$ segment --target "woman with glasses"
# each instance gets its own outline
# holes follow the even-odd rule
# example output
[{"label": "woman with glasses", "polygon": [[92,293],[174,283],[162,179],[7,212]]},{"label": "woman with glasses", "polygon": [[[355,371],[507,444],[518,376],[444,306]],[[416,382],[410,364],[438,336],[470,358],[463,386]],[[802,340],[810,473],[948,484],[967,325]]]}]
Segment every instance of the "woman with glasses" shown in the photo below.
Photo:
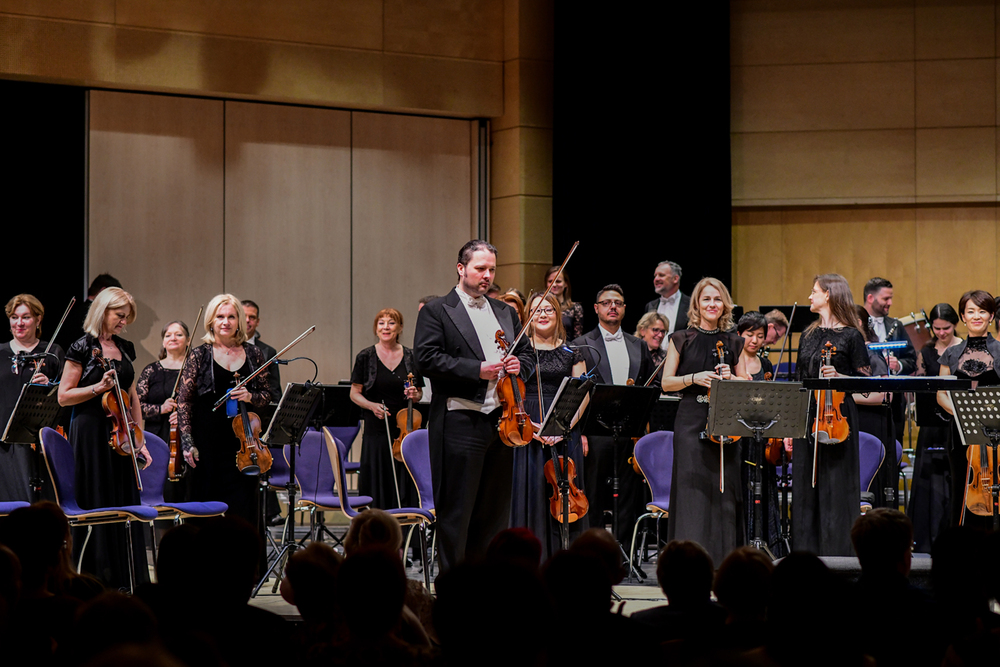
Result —
[{"label": "woman with glasses", "polygon": [[[132,363],[136,357],[134,344],[120,337],[126,325],[135,321],[137,312],[134,298],[121,288],[110,287],[101,291],[91,305],[84,322],[85,335],[72,344],[67,352],[58,394],[59,405],[74,407],[68,438],[74,449],[76,466],[76,499],[82,508],[136,505],[141,503],[131,457],[118,455],[109,445],[112,423],[102,407],[103,395],[114,389],[116,375],[120,388],[129,396],[132,420],[141,428],[142,416],[134,382],[135,372]],[[98,576],[108,587],[117,588],[129,586],[127,544],[124,523],[94,527],[83,561],[83,570]],[[133,551],[137,584],[148,580],[142,525],[136,522],[132,527]],[[77,551],[85,543],[86,529],[77,529],[74,539]],[[152,462],[148,450],[143,446],[136,454],[147,466]]]},{"label": "woman with glasses", "polygon": [[[29,294],[18,294],[7,303],[5,311],[9,319],[12,338],[10,342],[0,345],[0,361],[3,365],[0,369],[0,434],[5,429],[25,383],[48,384],[59,376],[63,360],[63,350],[57,345],[53,345],[49,355],[37,362],[25,356],[43,353],[48,343],[40,339],[44,308],[37,298]],[[31,450],[25,445],[0,443],[0,501],[32,501],[29,479],[31,475]],[[50,485],[46,480],[41,486],[46,498],[54,497]],[[45,476],[45,470],[38,470],[38,474]]]},{"label": "woman with glasses", "polygon": [[[666,356],[666,350],[662,343],[669,328],[669,324],[665,316],[655,311],[651,311],[644,314],[639,321],[634,335],[646,342],[650,352],[654,368],[658,367]],[[658,386],[662,379],[662,368],[656,374],[651,384]]]}]

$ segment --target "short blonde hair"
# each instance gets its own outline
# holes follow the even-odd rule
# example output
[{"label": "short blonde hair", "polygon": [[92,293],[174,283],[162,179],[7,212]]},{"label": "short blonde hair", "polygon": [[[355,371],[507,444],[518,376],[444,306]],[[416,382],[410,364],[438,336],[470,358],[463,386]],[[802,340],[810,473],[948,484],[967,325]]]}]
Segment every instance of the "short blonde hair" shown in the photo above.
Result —
[{"label": "short blonde hair", "polygon": [[723,303],[723,311],[718,320],[718,326],[721,331],[728,331],[733,328],[733,320],[732,316],[733,302],[730,293],[724,284],[716,278],[706,277],[699,281],[692,292],[688,315],[689,322],[688,327],[697,327],[701,325],[701,315],[699,305],[700,296],[706,287],[712,286],[720,293]]},{"label": "short blonde hair", "polygon": [[655,311],[649,311],[642,316],[639,321],[634,336],[641,337],[643,330],[651,327],[654,322],[658,320],[663,324],[665,329],[669,330],[669,323],[667,317]]},{"label": "short blonde hair", "polygon": [[134,322],[137,316],[137,308],[134,299],[131,294],[120,288],[114,287],[108,287],[101,291],[94,299],[84,321],[84,331],[95,337],[100,337],[106,312],[112,310],[128,306],[130,311],[126,319],[126,325]]},{"label": "short blonde hair", "polygon": [[380,319],[387,317],[393,320],[397,326],[396,342],[399,343],[399,338],[402,333],[403,327],[403,316],[397,309],[391,308],[384,308],[376,314],[373,324],[373,332],[378,339],[378,323]]},{"label": "short blonde hair", "polygon": [[207,305],[203,324],[206,334],[202,337],[202,341],[214,344],[216,340],[212,325],[216,316],[218,309],[224,305],[233,306],[236,311],[238,326],[234,339],[239,346],[248,340],[246,328],[246,316],[241,301],[231,294],[219,294],[212,298]]},{"label": "short blonde hair", "polygon": [[35,333],[36,337],[41,335],[41,322],[44,316],[44,308],[40,301],[32,295],[27,293],[15,295],[6,305],[5,311],[8,318],[13,317],[16,309],[22,305],[26,306],[36,320],[36,329]]}]

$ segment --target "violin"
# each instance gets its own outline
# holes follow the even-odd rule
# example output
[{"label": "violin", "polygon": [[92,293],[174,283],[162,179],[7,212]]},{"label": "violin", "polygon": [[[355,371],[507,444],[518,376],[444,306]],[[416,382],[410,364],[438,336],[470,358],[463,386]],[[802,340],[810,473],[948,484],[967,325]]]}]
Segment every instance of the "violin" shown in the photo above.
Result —
[{"label": "violin", "polygon": [[113,387],[102,395],[101,403],[106,415],[111,421],[111,429],[109,441],[109,445],[119,456],[131,456],[137,487],[142,492],[142,485],[137,455],[137,451],[144,447],[144,433],[136,424],[132,417],[130,400],[127,392],[122,389],[117,372],[111,362],[102,356],[97,359],[104,370],[111,370],[114,383]]},{"label": "violin", "polygon": [[[233,418],[232,427],[235,434],[240,442],[240,448],[236,455],[236,464],[239,471],[244,474],[249,475],[266,474],[272,466],[272,456],[270,450],[260,442],[261,421],[258,415],[247,410],[246,401],[236,401],[240,412]],[[234,373],[234,379],[239,383],[239,373]]]},{"label": "violin", "polygon": [[[721,445],[723,445],[735,442],[739,440],[741,436],[709,436],[711,442]],[[721,340],[716,342],[716,354],[719,366],[725,364],[725,356],[726,352],[725,347]],[[710,396],[711,391],[709,388],[708,396]]]},{"label": "violin", "polygon": [[[568,465],[564,456],[559,456],[560,470],[568,481],[569,487],[567,498],[570,524],[585,516],[589,509],[589,502],[586,496],[574,483],[576,476],[576,466],[572,458],[568,458]],[[544,465],[544,471],[545,479],[552,485],[553,493],[550,499],[550,512],[554,519],[561,523],[564,521],[564,508],[556,477],[554,461],[550,458]]]},{"label": "violin", "polygon": [[[813,432],[818,442],[825,444],[837,444],[846,440],[850,433],[850,427],[842,411],[842,405],[846,395],[844,392],[821,390],[814,393],[817,404],[817,415],[813,427]],[[828,341],[821,352],[821,365],[826,366],[832,365],[832,358],[837,352],[836,346]]]},{"label": "violin", "polygon": [[992,516],[994,500],[992,494],[994,462],[992,447],[983,445],[969,445],[967,449],[968,467],[968,481],[965,498],[965,507],[974,514],[985,516]]},{"label": "violin", "polygon": [[[498,380],[497,389],[503,411],[498,426],[498,430],[502,441],[509,447],[519,447],[527,445],[532,439],[534,435],[534,428],[524,408],[523,397],[525,390],[524,382],[518,377],[505,374]],[[495,340],[499,351],[503,357],[509,347],[504,334],[502,330],[497,330]]]},{"label": "violin", "polygon": [[[401,447],[402,441],[409,433],[422,427],[422,417],[419,411],[414,411],[413,406],[413,400],[408,397],[407,404],[407,408],[400,410],[396,416],[396,422],[399,430],[399,434],[392,444],[392,455],[398,461],[402,462],[403,458],[401,452]],[[414,375],[409,373],[404,387],[408,389],[413,386],[413,381]]]}]

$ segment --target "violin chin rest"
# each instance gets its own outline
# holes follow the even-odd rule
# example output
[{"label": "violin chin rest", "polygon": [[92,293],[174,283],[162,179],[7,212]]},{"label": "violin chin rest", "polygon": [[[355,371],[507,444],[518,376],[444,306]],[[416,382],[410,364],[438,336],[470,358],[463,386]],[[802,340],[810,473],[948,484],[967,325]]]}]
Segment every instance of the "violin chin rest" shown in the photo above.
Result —
[{"label": "violin chin rest", "polygon": [[239,470],[242,474],[250,476],[255,476],[260,474],[260,467],[255,465],[251,465]]},{"label": "violin chin rest", "polygon": [[820,444],[824,444],[829,445],[839,444],[843,442],[842,440],[838,440],[832,439],[825,431],[820,431],[817,435],[817,439]]}]

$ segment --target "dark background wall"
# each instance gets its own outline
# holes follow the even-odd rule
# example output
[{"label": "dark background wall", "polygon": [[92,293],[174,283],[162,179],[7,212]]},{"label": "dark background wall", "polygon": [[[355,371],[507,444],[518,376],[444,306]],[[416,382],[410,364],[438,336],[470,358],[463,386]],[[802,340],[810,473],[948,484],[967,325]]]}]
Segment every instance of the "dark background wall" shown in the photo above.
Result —
[{"label": "dark background wall", "polygon": [[[46,310],[43,326],[43,340],[52,333],[71,297],[77,296],[77,309],[86,291],[85,258],[86,129],[85,92],[81,88],[0,80],[0,126],[7,130],[3,141],[4,177],[0,182],[5,209],[1,234],[4,259],[0,264],[0,301],[4,306],[12,296],[25,292],[33,294],[40,299]],[[0,326],[0,341],[11,339],[8,325]]]},{"label": "dark background wall", "polygon": [[608,283],[620,283],[626,292],[626,330],[632,332],[646,302],[655,297],[651,282],[656,263],[669,259],[683,266],[682,289],[686,294],[701,277],[714,276],[731,286],[731,196],[729,128],[729,3],[702,2],[665,4],[658,12],[585,12],[578,3],[556,3],[553,180],[553,260],[560,263],[575,240],[582,242],[568,268],[575,300],[583,301],[589,328],[597,324],[592,306],[597,289]]}]

